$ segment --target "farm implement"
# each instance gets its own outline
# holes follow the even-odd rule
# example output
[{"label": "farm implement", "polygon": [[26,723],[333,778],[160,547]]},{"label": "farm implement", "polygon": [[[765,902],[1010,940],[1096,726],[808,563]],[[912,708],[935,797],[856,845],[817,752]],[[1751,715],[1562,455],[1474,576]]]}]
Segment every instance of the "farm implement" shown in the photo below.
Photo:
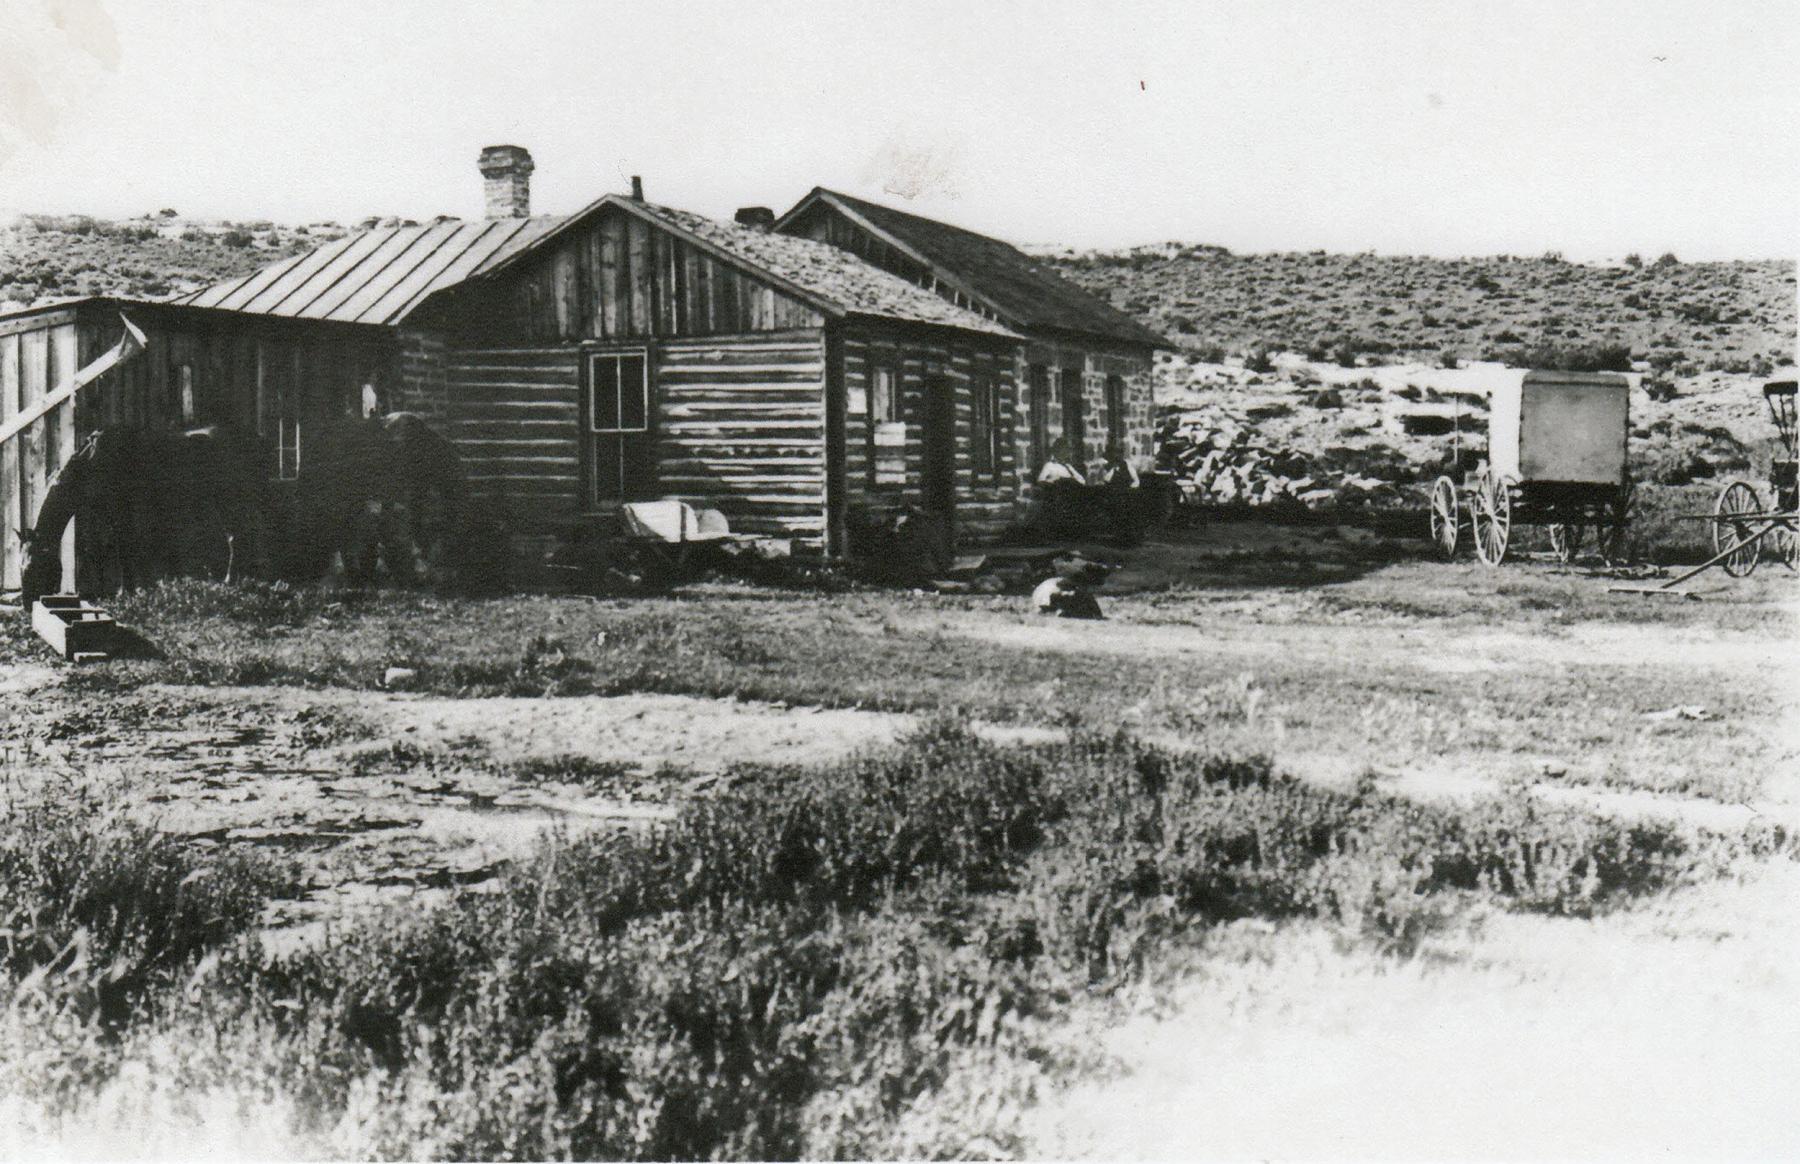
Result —
[{"label": "farm implement", "polygon": [[1697,597],[1676,587],[1716,566],[1732,577],[1747,577],[1757,568],[1765,548],[1772,549],[1776,558],[1792,569],[1800,569],[1800,424],[1796,424],[1796,380],[1767,383],[1762,390],[1784,455],[1772,460],[1766,495],[1748,480],[1732,479],[1722,488],[1710,514],[1686,515],[1685,520],[1710,521],[1713,557],[1658,586],[1610,586],[1612,592]]}]

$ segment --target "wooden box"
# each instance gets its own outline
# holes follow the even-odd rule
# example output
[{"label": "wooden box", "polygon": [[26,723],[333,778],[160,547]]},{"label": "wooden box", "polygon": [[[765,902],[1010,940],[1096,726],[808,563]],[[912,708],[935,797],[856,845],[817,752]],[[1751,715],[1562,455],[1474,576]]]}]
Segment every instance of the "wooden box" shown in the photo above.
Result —
[{"label": "wooden box", "polygon": [[118,628],[114,618],[99,607],[72,594],[44,595],[33,604],[32,615],[33,629],[66,660],[75,661],[108,658],[118,647]]}]

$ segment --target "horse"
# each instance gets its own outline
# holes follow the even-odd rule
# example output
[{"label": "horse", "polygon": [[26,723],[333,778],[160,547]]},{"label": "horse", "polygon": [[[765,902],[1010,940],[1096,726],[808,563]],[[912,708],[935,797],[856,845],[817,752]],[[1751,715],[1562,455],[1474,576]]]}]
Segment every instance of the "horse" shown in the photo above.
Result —
[{"label": "horse", "polygon": [[217,577],[266,570],[265,502],[258,450],[225,425],[180,430],[108,429],[92,433],[50,479],[33,526],[17,531],[22,545],[21,596],[27,604],[59,587],[61,579],[61,539],[70,521],[78,519],[86,549],[82,557],[101,571],[103,580],[125,589],[167,574],[196,573]]},{"label": "horse", "polygon": [[60,579],[60,540],[70,520],[78,517],[88,561],[98,559],[110,588],[129,588],[173,574],[276,576],[311,582],[338,568],[352,585],[384,578],[404,583],[452,581],[464,563],[480,560],[483,551],[466,516],[467,486],[455,447],[417,414],[398,412],[379,417],[320,421],[308,427],[304,459],[293,483],[269,480],[267,448],[223,424],[174,432],[114,427],[94,433],[51,480],[33,528],[19,530],[24,549],[21,588],[25,602],[56,589]]},{"label": "horse", "polygon": [[348,581],[364,585],[382,576],[399,582],[448,582],[463,558],[467,486],[459,455],[452,444],[417,413],[397,412],[378,417],[349,419],[323,424],[311,441],[297,477],[292,505],[289,572],[313,578],[340,567]]}]

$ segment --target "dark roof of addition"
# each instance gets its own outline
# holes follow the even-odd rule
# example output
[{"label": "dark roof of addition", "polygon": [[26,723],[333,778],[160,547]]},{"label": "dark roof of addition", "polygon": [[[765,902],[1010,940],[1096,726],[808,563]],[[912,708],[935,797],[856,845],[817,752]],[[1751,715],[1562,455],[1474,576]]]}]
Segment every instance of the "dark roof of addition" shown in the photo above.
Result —
[{"label": "dark roof of addition", "polygon": [[566,221],[558,216],[469,222],[451,220],[433,224],[376,228],[360,231],[246,275],[178,297],[179,303],[285,317],[374,324],[396,324],[432,294],[479,275],[531,247]]},{"label": "dark roof of addition", "polygon": [[607,195],[572,215],[367,229],[241,277],[182,296],[174,302],[260,314],[374,324],[398,324],[434,294],[473,280],[494,276],[547,245],[552,239],[609,206],[639,216],[788,291],[832,316],[861,315],[1016,337],[1011,330],[828,244],[766,232],[616,195]]},{"label": "dark roof of addition", "polygon": [[1009,243],[952,225],[819,187],[784,214],[775,227],[779,231],[819,202],[829,204],[878,237],[929,268],[940,281],[959,290],[1018,328],[1074,332],[1142,346],[1172,348],[1174,344],[1102,299],[1078,287]]}]

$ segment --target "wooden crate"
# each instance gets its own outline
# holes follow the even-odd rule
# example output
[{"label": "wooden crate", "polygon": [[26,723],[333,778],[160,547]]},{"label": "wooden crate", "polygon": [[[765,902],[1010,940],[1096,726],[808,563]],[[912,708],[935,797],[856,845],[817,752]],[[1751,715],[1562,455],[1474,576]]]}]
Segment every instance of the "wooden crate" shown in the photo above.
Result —
[{"label": "wooden crate", "polygon": [[32,619],[34,630],[67,661],[91,661],[108,658],[117,650],[119,643],[118,626],[113,617],[97,606],[73,594],[55,594],[41,597],[33,604]]}]

